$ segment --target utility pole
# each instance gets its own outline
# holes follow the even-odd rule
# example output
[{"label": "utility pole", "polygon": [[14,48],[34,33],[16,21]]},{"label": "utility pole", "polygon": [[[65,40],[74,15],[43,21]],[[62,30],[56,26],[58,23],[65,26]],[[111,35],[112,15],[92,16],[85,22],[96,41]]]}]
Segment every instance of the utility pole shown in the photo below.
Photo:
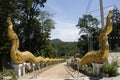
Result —
[{"label": "utility pole", "polygon": [[[103,30],[104,27],[104,16],[103,5],[103,1],[101,0],[99,0],[100,4],[100,10],[101,20],[101,24]],[[91,32],[89,32],[88,37],[88,49],[90,52],[93,48],[93,46],[92,43],[93,45],[92,40],[92,36]],[[93,12],[92,10],[89,14],[92,12]],[[96,11],[95,9],[94,11]],[[88,24],[89,24],[89,23],[88,22]]]},{"label": "utility pole", "polygon": [[101,20],[101,24],[103,30],[104,27],[104,17],[103,4],[103,0],[99,0],[100,2],[100,8]]}]

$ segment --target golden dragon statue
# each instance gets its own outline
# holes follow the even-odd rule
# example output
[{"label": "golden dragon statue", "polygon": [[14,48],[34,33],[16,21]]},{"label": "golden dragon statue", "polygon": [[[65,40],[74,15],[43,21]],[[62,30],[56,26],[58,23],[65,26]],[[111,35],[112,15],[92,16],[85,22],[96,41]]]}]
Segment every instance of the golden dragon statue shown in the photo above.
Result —
[{"label": "golden dragon statue", "polygon": [[18,49],[19,47],[19,39],[17,35],[14,31],[13,29],[13,25],[10,17],[7,18],[8,28],[8,36],[11,41],[12,46],[11,49],[10,54],[12,61],[16,64],[20,64],[27,61],[31,63],[32,63],[36,64],[41,62],[46,63],[56,63],[66,61],[62,58],[56,59],[50,58],[52,59],[48,58],[44,58],[40,56],[39,57],[35,57],[32,53],[28,51],[24,51],[22,52]]},{"label": "golden dragon statue", "polygon": [[96,51],[92,50],[94,51],[90,51],[85,54],[86,55],[81,58],[82,59],[78,58],[79,67],[80,66],[81,66],[85,64],[93,62],[98,63],[105,63],[103,62],[107,61],[107,59],[109,55],[109,50],[108,35],[111,33],[112,29],[112,20],[111,19],[112,15],[112,11],[109,11],[109,15],[108,13],[106,20],[106,25],[102,30],[99,37],[99,47],[100,49]]},{"label": "golden dragon statue", "polygon": [[19,39],[17,35],[14,31],[13,29],[13,25],[10,17],[7,18],[8,28],[8,34],[9,38],[11,41],[12,45],[10,53],[12,61],[16,64],[20,64],[26,61],[33,63],[35,63],[35,64],[40,62],[44,62],[45,61],[43,57],[39,56],[40,57],[35,57],[31,52],[27,51],[22,52],[18,49],[19,47]]}]

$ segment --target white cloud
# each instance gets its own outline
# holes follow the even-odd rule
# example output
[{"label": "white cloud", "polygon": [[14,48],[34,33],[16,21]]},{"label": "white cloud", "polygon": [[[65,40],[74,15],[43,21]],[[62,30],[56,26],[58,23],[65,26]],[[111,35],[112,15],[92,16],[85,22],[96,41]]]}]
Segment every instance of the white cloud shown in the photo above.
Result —
[{"label": "white cloud", "polygon": [[54,15],[59,13],[63,12],[59,5],[53,0],[48,0],[44,8],[42,9],[48,11]]},{"label": "white cloud", "polygon": [[[69,42],[73,41],[77,41],[77,37],[79,32],[79,30],[75,27],[77,23],[77,21],[74,17],[78,16],[74,14],[73,16],[73,11],[71,11],[71,7],[69,12],[68,8],[69,9],[68,7],[66,11],[65,9],[67,8],[65,6],[63,10],[63,6],[64,6],[66,5],[60,6],[62,5],[57,2],[59,1],[54,2],[56,1],[50,0],[48,2],[48,4],[46,4],[46,9],[52,13],[54,17],[53,16],[53,20],[54,20],[56,24],[55,23],[55,28],[56,29],[52,30],[51,35],[51,39],[56,39],[57,38],[62,40],[63,41],[71,41]],[[70,16],[70,10],[72,14],[72,16]]]},{"label": "white cloud", "polygon": [[59,38],[60,39],[63,41],[71,41],[69,42],[73,41],[77,41],[77,39],[79,31],[75,26],[77,24],[74,22],[72,22],[68,20],[66,20],[62,18],[63,19],[57,18],[55,18],[56,23],[55,28],[52,32],[51,39]]}]

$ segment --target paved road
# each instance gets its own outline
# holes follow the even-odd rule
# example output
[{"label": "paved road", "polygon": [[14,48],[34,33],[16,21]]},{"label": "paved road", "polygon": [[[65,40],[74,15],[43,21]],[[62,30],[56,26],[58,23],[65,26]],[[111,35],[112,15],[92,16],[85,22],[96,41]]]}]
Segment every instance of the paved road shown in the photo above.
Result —
[{"label": "paved road", "polygon": [[77,75],[82,76],[84,75],[82,74],[78,74],[76,70],[75,72],[72,68],[68,68],[67,65],[67,64],[65,61],[64,63],[60,63],[50,67],[48,65],[48,69],[47,67],[44,69],[38,70],[31,73],[25,75],[18,79],[19,80],[74,80],[74,79]]},{"label": "paved road", "polygon": [[70,73],[66,70],[66,63],[62,63],[58,64],[43,72],[37,76],[37,78],[42,79],[68,79],[69,77],[69,79],[72,78],[73,78]]}]

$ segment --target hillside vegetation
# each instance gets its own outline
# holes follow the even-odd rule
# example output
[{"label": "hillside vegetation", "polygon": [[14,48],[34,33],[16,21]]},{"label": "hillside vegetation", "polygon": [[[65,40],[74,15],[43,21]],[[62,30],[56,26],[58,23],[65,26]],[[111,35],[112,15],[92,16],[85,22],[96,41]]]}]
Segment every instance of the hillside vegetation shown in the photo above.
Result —
[{"label": "hillside vegetation", "polygon": [[76,54],[77,49],[76,45],[77,47],[77,42],[64,42],[59,39],[55,39],[51,40],[51,42],[52,43],[54,50],[55,48],[56,57],[64,57],[68,58],[69,57],[74,56],[75,52]]}]

